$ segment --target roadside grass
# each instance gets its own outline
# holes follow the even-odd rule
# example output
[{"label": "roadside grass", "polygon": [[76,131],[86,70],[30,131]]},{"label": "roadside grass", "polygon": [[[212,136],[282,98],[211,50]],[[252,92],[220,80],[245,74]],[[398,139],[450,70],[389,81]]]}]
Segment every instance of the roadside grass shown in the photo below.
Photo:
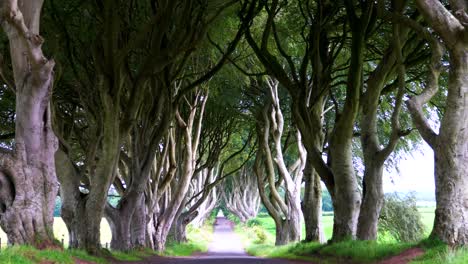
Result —
[{"label": "roadside grass", "polygon": [[[299,243],[278,247],[274,247],[275,233],[275,229],[274,220],[264,213],[244,225],[237,225],[235,230],[241,237],[247,252],[251,255],[275,258],[304,259],[313,261],[315,259],[324,257],[331,263],[346,261],[361,263],[368,263],[383,259],[392,256],[397,255],[407,249],[414,247],[421,247],[427,252],[411,263],[452,264],[468,263],[468,249],[463,249],[454,251],[448,250],[446,246],[442,244],[427,243],[427,239],[420,243],[397,243],[395,239],[386,234],[380,234],[377,241],[346,241],[327,245],[323,245],[316,243]],[[426,228],[426,235],[429,235],[432,228],[434,216],[435,207],[421,207],[417,209],[421,212],[423,222]],[[322,220],[326,238],[330,239],[332,234],[333,222],[333,213],[323,213]],[[303,229],[303,238],[304,236],[304,226]]]},{"label": "roadside grass", "polygon": [[344,242],[335,243],[327,245],[320,249],[315,252],[320,255],[331,256],[341,258],[350,259],[357,262],[363,262],[367,263],[383,259],[387,257],[397,255],[405,250],[415,246],[415,244],[411,243],[381,243],[374,241],[342,241]]},{"label": "roadside grass", "polygon": [[39,255],[39,251],[31,247],[23,246],[14,246],[1,251],[0,254],[0,262],[7,264],[27,264],[38,263],[42,261],[50,261],[53,259],[55,261],[59,261],[59,263],[70,264],[74,263],[70,255],[62,255],[57,252],[49,252],[53,250],[44,250],[48,255],[50,254],[52,259],[43,257]]},{"label": "roadside grass", "polygon": [[[32,247],[24,246],[20,246],[6,247],[7,239],[6,235],[0,228],[0,237],[3,248],[0,252],[0,264],[29,264],[47,262],[62,264],[75,263],[74,258],[101,264],[106,264],[110,262],[104,258],[101,258],[88,255],[85,251],[77,250],[38,250]],[[187,235],[189,242],[182,244],[168,243],[166,250],[162,255],[167,256],[189,256],[196,252],[206,252],[208,249],[208,243],[212,240],[213,226],[213,220],[206,223],[202,228],[193,228],[190,224],[187,229]],[[157,252],[145,249],[128,252],[110,251],[110,256],[118,260],[125,261],[137,261],[155,254]],[[54,233],[59,242],[63,239],[65,248],[68,247],[68,232],[64,222],[60,217],[56,217],[54,223]],[[102,245],[110,244],[111,238],[111,232],[107,222],[104,218],[101,224],[101,241]]]},{"label": "roadside grass", "polygon": [[425,254],[417,258],[409,263],[414,264],[418,264],[422,263],[427,264],[464,264],[468,263],[468,248],[451,249],[445,244],[440,241],[429,238],[427,238],[420,243],[420,246],[425,250]]},{"label": "roadside grass", "polygon": [[205,252],[208,250],[208,246],[212,239],[213,231],[213,220],[209,220],[200,228],[196,228],[191,225],[187,226],[187,236],[188,242],[179,244],[171,241],[167,243],[166,249],[162,255],[165,256],[190,256],[198,252]]},{"label": "roadside grass", "polygon": [[368,263],[398,254],[407,249],[415,246],[415,244],[407,243],[383,243],[372,241],[345,241],[326,245],[314,242],[310,243],[297,243],[276,247],[274,245],[274,235],[270,233],[264,228],[264,232],[268,234],[267,239],[260,241],[258,237],[261,231],[257,231],[262,227],[256,226],[250,227],[247,225],[238,225],[235,230],[241,237],[248,254],[261,257],[274,258],[296,259],[301,260],[315,261],[320,260],[322,264],[325,257],[329,263],[342,263],[347,260],[359,263]]},{"label": "roadside grass", "polygon": [[[74,264],[76,259],[92,262],[98,264],[107,264],[112,263],[106,258],[92,256],[81,250],[70,250],[50,249],[40,250],[30,246],[13,246],[2,250],[0,253],[0,263],[5,264],[34,264],[39,263],[62,264]],[[144,249],[127,252],[111,251],[109,257],[121,261],[138,261],[154,254],[149,250]]]}]

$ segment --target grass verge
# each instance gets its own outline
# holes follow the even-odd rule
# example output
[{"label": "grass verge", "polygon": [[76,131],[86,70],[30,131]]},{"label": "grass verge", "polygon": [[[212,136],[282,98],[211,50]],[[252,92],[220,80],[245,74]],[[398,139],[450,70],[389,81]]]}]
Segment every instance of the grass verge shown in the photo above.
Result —
[{"label": "grass verge", "polygon": [[416,247],[421,247],[426,253],[410,262],[416,264],[422,263],[435,264],[463,264],[468,263],[468,248],[463,248],[455,250],[451,250],[443,243],[427,239],[417,243],[398,243],[395,241],[347,241],[325,245],[317,243],[298,243],[277,247],[274,246],[274,235],[275,231],[273,221],[263,215],[250,221],[246,224],[237,224],[235,230],[241,237],[247,252],[251,255],[263,257],[276,258],[299,259],[314,261],[321,263],[374,263],[392,256],[397,255],[409,248]]},{"label": "grass verge", "polygon": [[447,245],[440,241],[435,239],[428,238],[424,240],[419,245],[425,250],[425,254],[417,258],[410,263],[414,264],[418,264],[422,263],[427,264],[464,264],[468,263],[468,248],[464,248],[450,249]]},{"label": "grass verge", "polygon": [[368,263],[383,259],[390,256],[396,255],[405,250],[414,246],[414,244],[404,243],[380,243],[373,241],[347,241],[325,245],[317,243],[295,243],[283,246],[274,247],[274,237],[267,231],[262,231],[267,234],[265,239],[260,239],[263,235],[261,230],[262,226],[256,226],[250,227],[247,225],[238,225],[236,231],[241,237],[247,251],[250,255],[273,258],[299,259],[312,261],[320,259],[322,264],[323,259],[328,259],[329,264],[334,262],[345,263],[342,261],[361,263]]},{"label": "grass verge", "polygon": [[[81,250],[63,250],[53,249],[39,250],[30,246],[15,246],[3,249],[0,253],[0,263],[5,264],[34,264],[39,263],[62,264],[74,264],[76,259],[78,259],[99,264],[107,264],[111,262],[108,259],[99,257],[92,256]],[[114,251],[110,253],[113,259],[124,261],[136,261],[140,260],[153,254],[148,250],[137,250],[139,251],[123,252]]]},{"label": "grass verge", "polygon": [[[109,259],[92,256],[81,250],[59,250],[55,249],[41,250],[28,246],[15,246],[6,248],[0,250],[0,264],[34,264],[39,263],[62,264],[74,264],[77,259],[99,264],[106,264],[110,263]],[[208,245],[212,238],[213,228],[213,221],[207,223],[201,228],[196,228],[188,226],[187,231],[187,235],[189,242],[181,244],[169,243],[163,255],[168,256],[189,256],[197,252],[207,252]],[[127,252],[111,251],[109,257],[121,261],[138,261],[155,254],[152,250],[143,249]]]},{"label": "grass verge", "polygon": [[[415,259],[412,263],[447,264],[453,264],[468,263],[468,249],[449,250],[447,246],[427,239],[419,243],[398,243],[394,240],[362,241],[345,241],[328,245],[322,245],[318,243],[299,243],[276,247],[274,246],[275,234],[275,229],[273,220],[265,215],[261,215],[245,224],[237,224],[235,230],[241,237],[247,252],[251,255],[263,257],[276,258],[299,259],[314,261],[320,260],[320,263],[326,262],[331,263],[343,262],[350,263],[370,263],[385,259],[399,254],[407,249],[414,247],[422,247],[426,253],[422,256]],[[432,218],[427,217],[432,223]]]},{"label": "grass verge", "polygon": [[168,242],[166,249],[163,254],[163,256],[190,256],[196,253],[205,252],[208,250],[208,246],[212,239],[213,229],[213,220],[207,222],[200,228],[196,228],[191,225],[187,226],[187,236],[188,242],[179,244],[174,242]]}]

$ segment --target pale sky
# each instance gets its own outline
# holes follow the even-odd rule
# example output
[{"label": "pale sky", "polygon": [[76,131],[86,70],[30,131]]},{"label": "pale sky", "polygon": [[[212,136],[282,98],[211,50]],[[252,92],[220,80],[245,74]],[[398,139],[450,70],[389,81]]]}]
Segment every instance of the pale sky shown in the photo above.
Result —
[{"label": "pale sky", "polygon": [[434,162],[432,149],[424,142],[422,142],[419,149],[401,159],[399,165],[399,171],[393,169],[390,171],[384,171],[384,192],[393,192],[397,191],[402,192],[414,191],[419,192],[434,192],[435,188],[434,177]]}]

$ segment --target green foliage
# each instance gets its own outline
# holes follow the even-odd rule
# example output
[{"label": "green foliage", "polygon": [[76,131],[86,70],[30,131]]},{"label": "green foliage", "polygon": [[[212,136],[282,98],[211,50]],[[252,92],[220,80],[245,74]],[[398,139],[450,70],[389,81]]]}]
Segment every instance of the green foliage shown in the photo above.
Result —
[{"label": "green foliage", "polygon": [[412,193],[405,196],[401,196],[395,193],[386,195],[384,205],[381,212],[379,224],[379,230],[388,234],[394,238],[398,242],[412,242],[421,240],[423,238],[425,231],[425,227],[422,221],[421,215],[417,209],[415,195]]},{"label": "green foliage", "polygon": [[322,195],[322,210],[326,212],[330,212],[333,211],[333,205],[331,197],[328,191],[327,190],[323,190]]},{"label": "green foliage", "polygon": [[259,226],[253,226],[252,229],[255,234],[257,238],[254,241],[254,243],[258,244],[262,244],[266,242],[267,240],[267,235],[266,230]]},{"label": "green foliage", "polygon": [[58,195],[56,198],[56,201],[54,209],[54,217],[60,217],[61,213],[61,208],[62,204],[61,199]]},{"label": "green foliage", "polygon": [[228,214],[224,216],[228,217],[226,218],[228,219],[234,223],[234,224],[239,225],[241,222],[239,218],[235,215],[231,213]]},{"label": "green foliage", "polygon": [[[0,140],[4,147],[11,147],[13,141],[15,128],[15,96],[12,91],[5,87],[2,81],[0,81],[0,135],[6,135],[10,134],[9,139]],[[2,55],[6,55],[3,52]]]},{"label": "green foliage", "polygon": [[256,218],[252,218],[254,219],[249,219],[246,223],[247,226],[249,227],[260,226],[261,224],[261,222]]},{"label": "green foliage", "polygon": [[[61,208],[62,204],[61,197],[59,196],[57,196],[54,208],[54,217],[60,217],[61,215]],[[112,206],[116,207],[120,199],[120,197],[116,196],[108,196],[108,201]]]}]

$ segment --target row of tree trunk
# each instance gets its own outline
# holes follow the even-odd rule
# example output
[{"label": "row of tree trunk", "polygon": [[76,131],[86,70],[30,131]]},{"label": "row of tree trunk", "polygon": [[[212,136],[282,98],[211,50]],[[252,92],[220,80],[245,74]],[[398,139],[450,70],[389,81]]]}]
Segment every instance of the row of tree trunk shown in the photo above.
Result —
[{"label": "row of tree trunk", "polygon": [[[259,145],[254,168],[261,200],[274,220],[277,228],[276,245],[300,240],[301,207],[306,221],[307,240],[322,240],[320,221],[320,177],[332,196],[335,213],[332,241],[338,241],[349,238],[376,239],[377,222],[382,203],[382,172],[384,163],[405,131],[400,128],[399,120],[406,83],[406,70],[419,45],[410,41],[410,34],[418,34],[425,43],[429,43],[432,56],[424,91],[406,102],[416,128],[435,153],[435,171],[437,210],[432,235],[451,245],[468,244],[468,196],[467,192],[468,136],[468,67],[467,6],[464,0],[450,0],[451,12],[438,0],[416,0],[418,11],[431,27],[431,31],[403,15],[404,1],[393,1],[392,15],[388,15],[375,1],[364,1],[357,7],[352,0],[345,0],[344,8],[351,35],[348,74],[343,78],[345,99],[341,105],[334,100],[332,69],[342,44],[332,43],[332,20],[324,14],[332,13],[340,4],[322,0],[309,32],[310,38],[300,69],[293,67],[276,34],[275,18],[283,6],[277,1],[252,1],[249,11],[266,6],[267,17],[260,45],[247,28],[246,39],[271,76],[258,83],[266,91],[263,103],[257,107],[256,128]],[[198,30],[191,32],[173,32],[171,25],[161,24],[161,34],[152,36],[150,57],[160,54],[174,55],[158,60],[148,59],[135,75],[127,69],[130,53],[126,48],[117,47],[118,24],[115,17],[103,11],[103,34],[89,60],[95,74],[85,83],[75,85],[90,93],[80,93],[82,101],[75,109],[85,124],[72,133],[65,122],[57,125],[57,138],[52,130],[53,118],[50,103],[52,91],[54,61],[43,56],[39,29],[42,1],[10,1],[0,3],[2,26],[10,42],[14,83],[9,84],[16,95],[16,123],[14,148],[1,150],[0,157],[0,225],[7,232],[10,243],[40,245],[52,243],[53,208],[58,187],[57,172],[63,204],[62,214],[70,233],[70,246],[82,248],[99,255],[100,223],[103,215],[109,220],[113,235],[112,248],[122,250],[145,246],[163,250],[171,227],[177,218],[182,226],[199,215],[195,211],[207,202],[213,207],[214,183],[226,173],[213,172],[220,160],[200,164],[200,144],[201,130],[208,94],[201,88],[187,94],[210,76],[194,83],[177,83],[179,68],[185,61],[173,54],[189,54],[202,37]],[[369,35],[375,26],[377,18],[390,20],[393,24],[393,40],[388,45],[381,61],[366,80],[364,76],[364,61]],[[437,93],[442,58],[448,52],[449,71],[446,106],[439,131],[432,130],[421,109]],[[174,1],[160,4],[158,11],[178,20],[173,22],[182,30],[196,28],[204,32],[203,8],[198,9],[182,1],[179,6]],[[376,116],[380,99],[387,84],[393,80],[397,82],[391,121],[391,135],[384,147],[378,140]],[[352,146],[357,122],[364,156],[365,171],[362,192],[354,170]],[[278,84],[285,87],[290,96],[290,106],[293,125],[285,126]],[[289,67],[287,71],[269,49],[268,41],[274,41]],[[330,127],[324,120],[330,96],[336,121]],[[121,197],[116,208],[108,204],[108,192],[111,185]],[[290,147],[297,151],[296,160],[288,162],[285,155]],[[283,140],[284,132],[296,135],[294,144]],[[303,178],[307,184],[302,205],[300,191]],[[118,4],[110,0],[103,9],[109,11]],[[252,18],[245,15],[243,24],[249,24]],[[139,39],[134,43],[125,43],[132,46],[141,44]],[[78,155],[74,152],[78,145],[82,150]],[[309,68],[314,70],[311,74],[303,74]],[[168,36],[174,42],[167,46]],[[192,198],[186,196],[192,188]],[[71,144],[71,138],[80,138]]]},{"label": "row of tree trunk", "polygon": [[[432,62],[424,91],[406,102],[415,126],[435,152],[437,210],[432,235],[450,244],[466,244],[467,228],[466,192],[459,189],[466,185],[466,158],[466,140],[467,82],[466,75],[467,59],[466,27],[467,7],[465,1],[450,1],[451,12],[438,1],[417,1],[417,8],[410,19],[402,14],[407,2],[394,0],[391,12],[385,11],[385,5],[371,1],[364,1],[357,5],[352,1],[343,1],[349,30],[343,29],[343,37],[350,33],[349,63],[340,85],[345,88],[344,102],[337,103],[333,89],[336,76],[342,71],[335,61],[344,44],[331,42],[331,35],[336,41],[336,31],[329,16],[341,9],[341,4],[328,1],[317,1],[317,9],[298,3],[298,11],[310,27],[302,34],[305,45],[300,63],[294,62],[279,34],[276,20],[284,6],[278,1],[265,2],[253,1],[252,5],[265,10],[267,17],[262,25],[261,37],[256,38],[249,29],[246,33],[246,39],[270,76],[275,79],[289,92],[294,123],[302,135],[304,146],[307,152],[306,191],[303,207],[309,212],[305,213],[307,241],[320,240],[318,206],[311,205],[319,200],[318,189],[314,197],[314,188],[319,187],[314,177],[316,171],[332,196],[334,211],[333,241],[351,239],[376,240],[378,220],[383,201],[382,175],[385,162],[396,146],[400,137],[409,134],[400,124],[403,97],[406,91],[406,67],[414,67],[420,53],[421,43],[431,43]],[[439,133],[432,130],[421,109],[437,92],[442,57],[441,44],[447,47],[450,60],[447,106]],[[378,18],[392,22],[393,35],[380,62],[365,79],[364,74],[366,46]],[[382,97],[391,90],[393,94],[393,109],[390,122],[391,132],[385,145],[380,142],[377,126],[379,107]],[[360,135],[364,161],[364,179],[360,190],[353,163],[353,141],[356,134]],[[262,199],[273,218],[280,209],[286,209],[276,196],[276,204],[267,205],[267,196],[263,195]],[[414,20],[421,14],[436,32],[429,32]],[[333,128],[324,122],[323,117],[330,108],[335,110]],[[268,154],[268,140],[260,148]],[[271,190],[269,198],[275,198],[275,191]],[[258,130],[259,134],[268,134],[267,130]],[[270,179],[269,184],[271,189],[276,183]],[[325,110],[329,101],[333,104]],[[355,131],[358,121],[359,131]],[[442,43],[435,38],[441,37]],[[268,45],[270,41],[276,45]],[[310,74],[304,74],[310,69]],[[278,163],[280,159],[273,159]]]}]

